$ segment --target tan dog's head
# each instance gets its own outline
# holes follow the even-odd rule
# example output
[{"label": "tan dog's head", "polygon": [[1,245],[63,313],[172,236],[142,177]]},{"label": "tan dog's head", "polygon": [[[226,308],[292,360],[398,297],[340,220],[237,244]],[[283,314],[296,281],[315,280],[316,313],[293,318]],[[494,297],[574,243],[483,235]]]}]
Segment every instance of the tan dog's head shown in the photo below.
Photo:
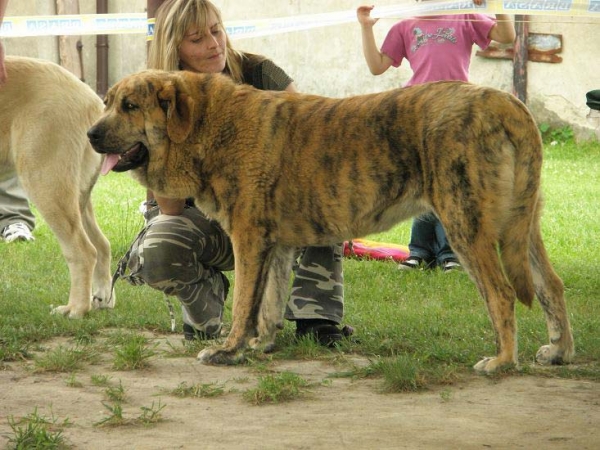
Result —
[{"label": "tan dog's head", "polygon": [[105,111],[95,124],[88,130],[88,137],[92,146],[99,153],[107,155],[102,170],[104,175],[111,170],[121,172],[148,166],[151,159],[158,161],[165,157],[171,142],[178,143],[184,142],[192,130],[193,122],[194,103],[180,75],[174,72],[148,70],[124,78],[109,90],[105,99]]}]

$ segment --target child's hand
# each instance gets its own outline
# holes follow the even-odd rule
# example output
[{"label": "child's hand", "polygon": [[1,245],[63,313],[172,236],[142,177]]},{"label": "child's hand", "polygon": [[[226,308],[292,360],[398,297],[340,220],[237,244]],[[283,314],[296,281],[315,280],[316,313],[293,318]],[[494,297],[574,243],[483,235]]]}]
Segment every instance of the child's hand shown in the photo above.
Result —
[{"label": "child's hand", "polygon": [[[359,23],[363,26],[373,26],[378,20],[371,17],[370,14],[375,5],[367,6],[362,5],[357,8],[357,16]],[[483,0],[478,0],[481,1]]]}]

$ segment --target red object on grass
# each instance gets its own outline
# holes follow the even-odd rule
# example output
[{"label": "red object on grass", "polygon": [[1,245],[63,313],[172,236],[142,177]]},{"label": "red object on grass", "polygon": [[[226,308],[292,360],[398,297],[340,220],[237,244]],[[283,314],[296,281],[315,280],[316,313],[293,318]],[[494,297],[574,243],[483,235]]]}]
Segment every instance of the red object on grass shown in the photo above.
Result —
[{"label": "red object on grass", "polygon": [[344,242],[344,256],[349,257],[354,257],[362,259],[387,260],[392,260],[397,262],[401,262],[407,259],[409,255],[409,251],[408,246],[398,244],[379,242],[363,239],[354,239],[354,240]]}]

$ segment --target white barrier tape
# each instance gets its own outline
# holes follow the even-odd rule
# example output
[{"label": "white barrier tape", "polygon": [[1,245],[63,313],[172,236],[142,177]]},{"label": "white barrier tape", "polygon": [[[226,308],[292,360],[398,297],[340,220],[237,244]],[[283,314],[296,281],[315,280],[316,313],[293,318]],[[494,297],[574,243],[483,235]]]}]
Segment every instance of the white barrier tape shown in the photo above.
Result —
[{"label": "white barrier tape", "polygon": [[[453,0],[431,1],[397,5],[384,7],[375,7],[370,15],[376,18],[402,18],[420,15],[462,14],[471,13],[494,14],[522,14],[544,16],[552,15],[557,16],[600,17],[600,0],[542,0],[500,1],[490,0],[486,4],[479,6],[474,5],[470,0],[459,1]],[[264,36],[293,31],[299,31],[319,27],[348,23],[357,21],[355,10],[322,14],[297,16],[265,20],[227,23],[227,30],[231,39]]]},{"label": "white barrier tape", "polygon": [[77,35],[112,34],[134,34],[145,33],[147,28],[147,17],[145,12],[135,14],[112,14],[78,15],[29,16],[5,17],[0,30],[0,36],[7,37]]},{"label": "white barrier tape", "polygon": [[[470,1],[443,0],[422,2],[382,7],[376,7],[371,14],[375,18],[400,18],[418,15],[460,14],[467,13],[502,14],[519,14],[549,16],[571,16],[600,18],[600,0],[533,0],[511,1],[491,0],[480,6],[476,6]],[[147,20],[145,13],[126,14],[31,16],[6,17],[0,30],[0,36],[7,37],[112,34],[138,34],[145,33],[151,37],[155,20]],[[225,22],[226,28],[231,39],[237,39],[271,35],[353,22],[357,20],[355,10],[267,19]]]}]

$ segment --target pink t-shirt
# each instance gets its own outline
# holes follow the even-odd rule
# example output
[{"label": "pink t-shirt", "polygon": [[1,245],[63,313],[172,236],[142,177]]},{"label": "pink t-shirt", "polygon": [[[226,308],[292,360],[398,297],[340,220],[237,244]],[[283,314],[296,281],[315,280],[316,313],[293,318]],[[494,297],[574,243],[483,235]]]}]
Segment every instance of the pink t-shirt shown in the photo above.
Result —
[{"label": "pink t-shirt", "polygon": [[494,18],[479,14],[468,14],[464,15],[445,15],[409,18],[396,23],[389,31],[380,50],[393,60],[392,66],[399,67],[403,59],[407,59],[414,74],[405,86],[444,80],[468,81],[468,77],[472,46],[476,44],[483,49],[487,48],[490,42],[488,35],[495,22]]}]

